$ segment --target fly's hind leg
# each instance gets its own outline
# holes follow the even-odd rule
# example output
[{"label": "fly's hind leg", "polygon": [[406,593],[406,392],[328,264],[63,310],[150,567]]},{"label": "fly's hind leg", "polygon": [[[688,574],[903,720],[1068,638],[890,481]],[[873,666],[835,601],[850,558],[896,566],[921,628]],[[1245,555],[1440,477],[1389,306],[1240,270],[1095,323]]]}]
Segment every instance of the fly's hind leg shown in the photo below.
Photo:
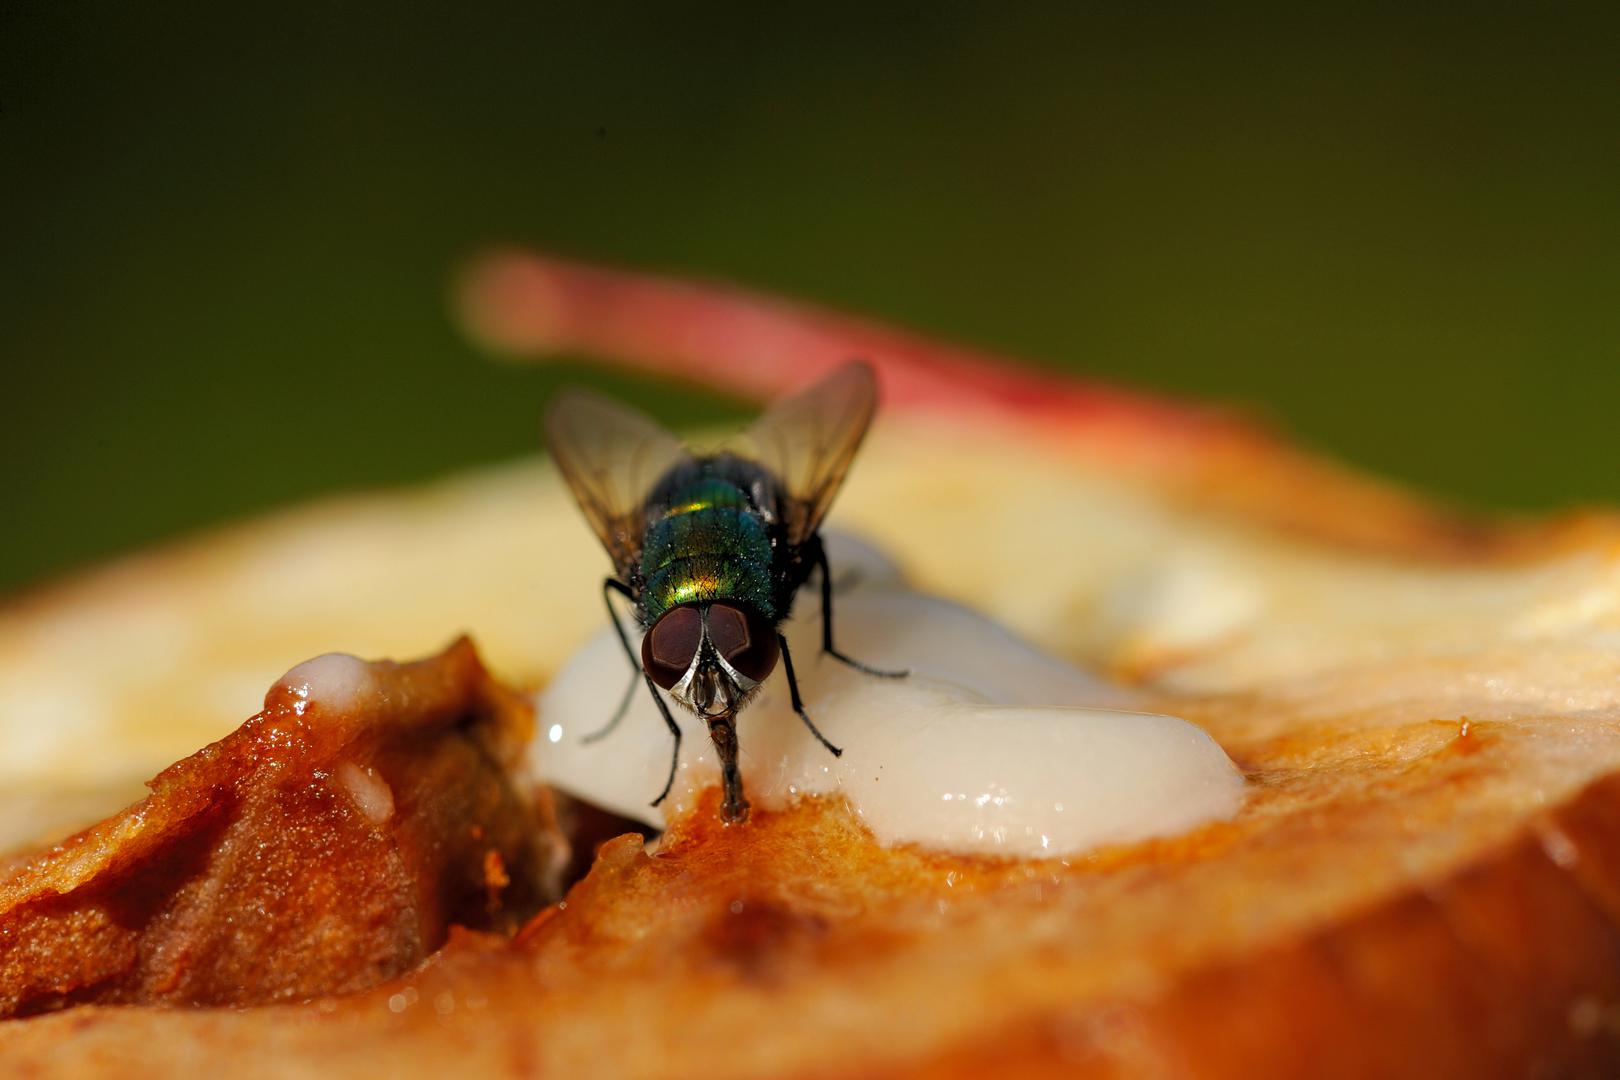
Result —
[{"label": "fly's hind leg", "polygon": [[603,596],[610,618],[624,652],[631,665],[632,673],[618,706],[609,721],[599,729],[582,737],[581,741],[586,744],[592,744],[605,738],[613,732],[626,714],[642,673],[641,665],[630,645],[613,605],[611,597],[614,591],[633,599],[629,588],[613,578],[606,578],[603,585]]},{"label": "fly's hind leg", "polygon": [[[610,619],[621,645],[635,672],[639,673],[674,739],[670,768],[663,790],[650,805],[657,807],[666,799],[672,789],[678,766],[682,732],[653,681],[643,670],[612,605],[611,595],[614,591],[633,599],[630,589],[615,579],[609,578],[604,581],[603,596],[610,615]],[[611,733],[626,713],[635,685],[633,678],[616,711],[607,725],[584,738],[586,742],[596,741]]]},{"label": "fly's hind leg", "polygon": [[[833,612],[832,608],[833,588],[829,562],[823,545],[818,540],[816,551],[816,564],[821,582],[822,618],[822,651],[850,667],[869,675],[886,678],[901,678],[909,674],[909,670],[887,671],[873,668],[842,653],[835,648],[833,633]],[[797,697],[795,691],[795,707],[797,708]]]},{"label": "fly's hind leg", "polygon": [[605,738],[614,731],[628,711],[633,695],[640,681],[639,664],[638,670],[631,675],[617,707],[610,720],[600,728],[580,738],[583,744],[593,744]]}]

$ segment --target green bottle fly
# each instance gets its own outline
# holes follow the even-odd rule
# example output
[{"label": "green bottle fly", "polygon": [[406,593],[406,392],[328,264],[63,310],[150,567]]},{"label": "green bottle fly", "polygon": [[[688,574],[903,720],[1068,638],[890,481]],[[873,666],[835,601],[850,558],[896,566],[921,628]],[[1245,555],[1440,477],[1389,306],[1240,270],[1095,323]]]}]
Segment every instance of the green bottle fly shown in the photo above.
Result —
[{"label": "green bottle fly", "polygon": [[[637,681],[644,683],[674,741],[667,781],[652,805],[662,804],[675,783],[682,733],[663,695],[703,720],[717,754],[723,791],[719,814],[728,822],[745,821],[749,809],[740,774],[736,717],[782,662],[791,704],[808,731],[834,755],[843,753],[818,730],[803,702],[783,624],[812,571],[820,577],[821,653],[873,676],[896,677],[905,673],[877,671],[839,652],[834,644],[832,575],[818,528],[871,421],[877,398],[873,369],[856,362],[835,370],[819,383],[776,404],[744,434],[752,452],[694,455],[648,417],[585,392],[559,396],[546,415],[547,446],[614,565],[602,587],[613,628],[635,675],[611,718],[589,741],[605,737],[624,715]],[[631,601],[643,633],[639,655],[613,607],[615,594]]]}]

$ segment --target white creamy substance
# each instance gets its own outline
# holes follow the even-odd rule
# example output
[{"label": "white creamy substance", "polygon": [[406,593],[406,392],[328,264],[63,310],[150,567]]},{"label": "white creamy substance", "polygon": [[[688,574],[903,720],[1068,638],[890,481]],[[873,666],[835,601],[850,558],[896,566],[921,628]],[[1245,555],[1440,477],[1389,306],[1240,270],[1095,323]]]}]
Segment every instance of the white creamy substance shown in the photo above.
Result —
[{"label": "white creamy substance", "polygon": [[[836,758],[814,740],[792,709],[781,665],[738,719],[744,792],[756,808],[780,808],[803,794],[842,795],[879,840],[958,852],[1025,857],[1064,856],[1102,845],[1170,835],[1235,814],[1243,798],[1243,777],[1214,740],[1196,726],[1170,716],[1128,711],[1134,695],[1046,655],[982,616],[944,600],[910,590],[881,555],[845,537],[827,537],[835,581],[835,634],[839,650],[878,668],[910,670],[906,679],[877,679],[820,654],[820,596],[815,584],[801,591],[786,630],[805,704],[823,733],[845,752]],[[603,631],[573,657],[539,698],[539,733],[527,757],[532,776],[607,809],[658,828],[718,780],[718,765],[703,724],[670,702],[684,736],[675,784],[664,807],[650,807],[667,777],[672,740],[639,675],[629,711],[611,736],[588,745],[581,738],[608,722],[632,672],[610,626]]]},{"label": "white creamy substance", "polygon": [[303,716],[310,701],[318,701],[325,707],[340,710],[352,708],[360,703],[374,685],[369,663],[355,656],[343,653],[326,653],[308,660],[289,670],[277,683],[277,687],[290,693],[295,699],[294,710],[297,715]]}]

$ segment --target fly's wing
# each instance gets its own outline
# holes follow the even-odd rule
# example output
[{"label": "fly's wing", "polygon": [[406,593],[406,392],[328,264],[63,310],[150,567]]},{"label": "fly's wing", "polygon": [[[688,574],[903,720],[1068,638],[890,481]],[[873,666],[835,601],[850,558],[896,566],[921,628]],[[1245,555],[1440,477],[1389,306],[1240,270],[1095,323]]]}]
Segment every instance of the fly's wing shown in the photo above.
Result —
[{"label": "fly's wing", "polygon": [[571,390],[557,395],[544,416],[545,443],[590,525],[610,555],[622,581],[640,559],[645,530],[644,505],[647,497],[664,472],[690,455],[677,438],[641,412],[587,391]]},{"label": "fly's wing", "polygon": [[815,533],[832,503],[872,419],[876,404],[876,377],[871,367],[861,361],[844,365],[817,384],[772,406],[745,434],[739,450],[769,470],[781,485],[781,510],[788,543],[800,544]]}]

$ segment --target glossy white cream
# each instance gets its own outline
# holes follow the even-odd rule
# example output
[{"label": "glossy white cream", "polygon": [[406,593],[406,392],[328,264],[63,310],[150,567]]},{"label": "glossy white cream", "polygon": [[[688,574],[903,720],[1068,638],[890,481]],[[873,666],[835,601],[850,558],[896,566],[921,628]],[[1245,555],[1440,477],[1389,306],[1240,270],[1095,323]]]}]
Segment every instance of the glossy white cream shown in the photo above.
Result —
[{"label": "glossy white cream", "polygon": [[[959,852],[1028,857],[1068,855],[1104,844],[1168,835],[1233,814],[1243,800],[1242,776],[1204,731],[1178,718],[1130,711],[1134,695],[1043,654],[990,620],[953,603],[911,590],[873,550],[835,536],[832,553],[840,586],[836,607],[839,648],[874,666],[911,671],[903,680],[873,678],[820,655],[820,607],[814,588],[803,593],[787,630],[806,703],[823,732],[845,752],[836,759],[813,739],[790,708],[785,677],[780,667],[739,720],[745,790],[755,806],[778,808],[805,794],[842,795],[880,840]],[[658,827],[719,778],[707,732],[694,717],[671,707],[685,735],[675,786],[665,807],[649,807],[667,776],[671,739],[643,685],[618,729],[598,743],[581,741],[613,713],[632,671],[610,628],[604,628],[556,677],[539,699],[540,731],[528,757],[533,776],[616,812]]]},{"label": "glossy white cream", "polygon": [[335,770],[336,783],[346,792],[363,815],[374,824],[380,825],[385,823],[393,816],[395,805],[392,790],[385,779],[369,766],[363,768],[352,762],[344,762]]},{"label": "glossy white cream", "polygon": [[342,653],[326,653],[299,664],[287,672],[278,682],[278,688],[292,696],[295,713],[302,716],[310,703],[318,702],[326,709],[341,711],[358,707],[373,688],[373,680],[370,665],[358,657]]}]

